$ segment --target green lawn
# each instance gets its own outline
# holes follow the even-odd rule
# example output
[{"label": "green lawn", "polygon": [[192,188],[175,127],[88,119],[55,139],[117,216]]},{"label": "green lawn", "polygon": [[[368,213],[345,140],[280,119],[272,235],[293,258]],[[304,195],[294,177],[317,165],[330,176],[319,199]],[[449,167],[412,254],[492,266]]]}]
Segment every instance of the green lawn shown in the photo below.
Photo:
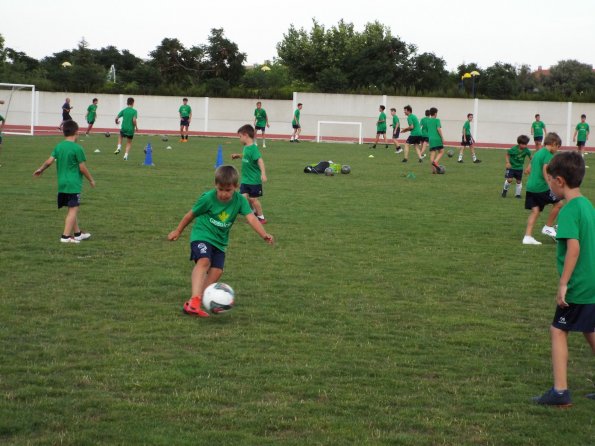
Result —
[{"label": "green lawn", "polygon": [[[136,137],[130,162],[112,154],[116,139],[95,135],[82,141],[97,188],[84,187],[80,218],[82,228],[92,233],[92,239],[79,245],[59,244],[65,212],[55,208],[56,178],[54,166],[38,180],[31,176],[60,138],[6,136],[0,158],[0,443],[13,445],[178,444],[199,445],[592,445],[595,437],[595,403],[582,396],[594,390],[594,359],[581,335],[570,335],[569,382],[574,395],[574,408],[562,410],[533,406],[529,400],[552,385],[548,326],[554,313],[556,284],[555,243],[536,233],[543,246],[521,245],[527,215],[522,200],[500,198],[504,166],[504,152],[481,150],[482,165],[445,160],[446,175],[431,175],[428,163],[404,163],[392,150],[345,144],[270,142],[263,152],[269,179],[262,202],[276,246],[268,246],[241,220],[233,227],[223,280],[236,290],[237,306],[231,313],[206,320],[184,316],[180,310],[190,291],[189,230],[175,243],[165,239],[201,193],[211,187],[218,143],[223,146],[225,158],[241,149],[236,139],[192,139],[186,144],[152,138],[155,168],[142,166],[142,149],[149,137]],[[303,174],[304,165],[324,159],[351,165],[352,174],[329,177]],[[589,174],[582,192],[595,199],[595,186]]]}]

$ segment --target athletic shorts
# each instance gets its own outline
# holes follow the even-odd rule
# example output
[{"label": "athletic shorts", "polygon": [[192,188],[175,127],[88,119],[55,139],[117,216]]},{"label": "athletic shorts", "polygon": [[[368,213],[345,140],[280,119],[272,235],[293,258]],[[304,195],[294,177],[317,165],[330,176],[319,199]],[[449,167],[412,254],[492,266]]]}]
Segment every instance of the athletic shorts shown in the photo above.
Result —
[{"label": "athletic shorts", "polygon": [[263,132],[265,132],[265,126],[255,126],[255,131],[259,131],[259,130]]},{"label": "athletic shorts", "polygon": [[543,211],[544,207],[549,204],[554,204],[560,201],[552,192],[548,190],[549,191],[537,193],[527,191],[525,199],[525,209],[530,210],[535,207],[539,207],[540,212]]},{"label": "athletic shorts", "polygon": [[64,113],[63,111],[62,115],[62,119],[63,121],[67,121],[72,120],[72,118],[70,114],[68,113]]},{"label": "athletic shorts", "polygon": [[564,331],[574,331],[586,333],[590,333],[595,332],[595,304],[577,304],[569,303],[569,307],[563,308],[557,306],[552,325],[554,327]]},{"label": "athletic shorts", "polygon": [[468,147],[472,146],[474,142],[472,136],[470,135],[466,135],[462,137],[461,144],[464,147]]},{"label": "athletic shorts", "polygon": [[76,207],[80,206],[80,199],[81,195],[80,193],[76,194],[66,193],[58,193],[57,202],[58,208],[67,207]]},{"label": "athletic shorts", "polygon": [[90,120],[92,121],[88,121],[86,122],[90,125],[93,125],[95,122],[95,120]]},{"label": "athletic shorts", "polygon": [[299,129],[302,127],[298,124],[293,124],[292,127],[294,129]]},{"label": "athletic shorts", "polygon": [[241,184],[240,187],[240,193],[243,194],[247,194],[249,197],[254,198],[260,197],[263,195],[262,184],[253,185],[249,184]]},{"label": "athletic shorts", "polygon": [[429,143],[429,137],[425,136],[423,136],[421,137],[421,141],[422,143],[426,142],[424,143]]},{"label": "athletic shorts", "polygon": [[379,135],[384,135],[386,134],[386,130],[377,130],[376,134]]},{"label": "athletic shorts", "polygon": [[586,145],[586,141],[577,141],[577,147],[579,147],[580,148],[585,146]]},{"label": "athletic shorts", "polygon": [[521,181],[523,176],[523,169],[506,169],[505,172],[505,178],[508,179],[515,179],[519,181]]},{"label": "athletic shorts", "polygon": [[397,128],[393,130],[393,139],[398,139],[400,135],[400,127],[397,127]]},{"label": "athletic shorts", "polygon": [[202,258],[207,258],[210,260],[212,268],[216,268],[223,269],[225,260],[225,252],[221,250],[207,242],[199,241],[192,241],[190,245],[191,249],[190,260],[196,262]]},{"label": "athletic shorts", "polygon": [[543,140],[543,136],[535,136],[534,138],[534,142],[542,142]]},{"label": "athletic shorts", "polygon": [[418,145],[420,144],[422,140],[420,139],[422,138],[421,136],[417,136],[409,135],[409,136],[406,141],[407,144],[412,145]]},{"label": "athletic shorts", "polygon": [[186,118],[181,118],[180,122],[180,126],[187,127],[191,124],[190,123],[189,117],[184,117]]},{"label": "athletic shorts", "polygon": [[131,140],[134,138],[134,134],[130,135],[125,133],[121,131],[120,132],[120,136],[124,138],[127,138]]},{"label": "athletic shorts", "polygon": [[444,146],[442,145],[438,146],[432,147],[428,150],[432,151],[436,151],[443,150],[444,148]]}]

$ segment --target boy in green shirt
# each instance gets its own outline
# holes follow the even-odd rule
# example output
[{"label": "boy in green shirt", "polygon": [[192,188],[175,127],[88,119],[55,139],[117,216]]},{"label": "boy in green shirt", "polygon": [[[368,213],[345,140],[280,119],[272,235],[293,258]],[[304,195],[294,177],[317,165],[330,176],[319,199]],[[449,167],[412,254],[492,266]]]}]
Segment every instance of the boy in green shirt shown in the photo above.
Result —
[{"label": "boy in green shirt", "polygon": [[[585,172],[584,160],[578,152],[564,152],[556,155],[546,167],[550,188],[555,195],[566,201],[564,208],[560,211],[557,238],[557,267],[560,277],[556,297],[557,308],[550,329],[552,349],[552,360],[554,383],[553,387],[541,396],[533,399],[537,404],[567,407],[572,403],[567,381],[568,353],[568,341],[569,331],[582,332],[590,347],[595,355],[595,210],[591,202],[585,197],[581,195],[580,188]],[[588,398],[595,399],[595,394],[588,394]]]},{"label": "boy in green shirt", "polygon": [[458,159],[458,163],[463,163],[463,156],[465,147],[469,147],[471,152],[472,158],[473,163],[482,163],[476,156],[474,145],[474,140],[472,136],[471,129],[471,123],[473,120],[474,116],[471,112],[467,116],[467,120],[464,124],[462,130],[462,134],[461,147],[459,153]]},{"label": "boy in green shirt", "polygon": [[300,115],[301,115],[302,103],[298,103],[297,105],[297,109],[295,110],[294,115],[292,122],[292,126],[293,130],[292,134],[290,138],[290,143],[299,143],[299,136],[301,132]]},{"label": "boy in green shirt", "polygon": [[531,161],[529,178],[527,184],[527,190],[525,200],[525,209],[532,211],[528,218],[525,235],[522,242],[523,244],[532,245],[542,245],[532,235],[533,228],[540,214],[546,205],[552,204],[553,206],[545,225],[542,229],[541,233],[556,239],[556,231],[554,224],[559,212],[563,205],[559,198],[551,191],[546,179],[547,177],[546,171],[547,166],[561,146],[561,138],[555,133],[548,133],[544,141],[545,147],[536,152]]},{"label": "boy in green shirt", "polygon": [[543,138],[545,133],[547,133],[545,123],[541,121],[540,114],[535,114],[535,120],[531,126],[531,134],[534,138],[535,146],[536,151],[541,149],[542,145]]},{"label": "boy in green shirt", "polygon": [[421,141],[421,154],[422,158],[425,158],[425,153],[429,146],[429,137],[428,133],[427,124],[431,114],[429,109],[425,111],[425,116],[420,120],[421,136],[422,134]]},{"label": "boy in green shirt", "polygon": [[392,135],[392,141],[395,146],[395,153],[398,154],[402,152],[403,150],[399,144],[398,140],[400,133],[400,122],[397,114],[396,113],[396,108],[391,108],[390,111],[392,118],[392,122],[391,126],[393,130]]},{"label": "boy in green shirt", "polygon": [[[513,179],[516,180],[515,198],[521,199],[523,169],[525,157],[526,158],[532,159],[531,153],[527,146],[530,140],[528,136],[524,135],[520,135],[517,139],[517,145],[509,149],[505,154],[506,163],[505,166],[505,180],[501,196],[505,198],[509,189]],[[530,169],[528,167],[525,173],[529,173]]]},{"label": "boy in green shirt", "polygon": [[444,151],[444,139],[441,127],[441,121],[437,118],[438,108],[432,107],[429,111],[429,116],[425,122],[425,126],[428,133],[428,144],[430,152],[430,160],[433,174],[444,173],[439,163],[439,162],[443,155]]},{"label": "boy in green shirt", "polygon": [[135,131],[138,131],[137,122],[137,111],[133,108],[134,104],[134,98],[130,97],[127,100],[127,108],[120,111],[115,120],[115,124],[119,125],[119,118],[122,118],[122,124],[118,139],[118,146],[114,153],[115,154],[119,154],[121,150],[122,138],[127,138],[125,153],[123,159],[127,161]]},{"label": "boy in green shirt", "polygon": [[95,187],[95,182],[85,164],[86,158],[82,147],[76,143],[79,126],[74,120],[64,121],[63,128],[65,140],[58,144],[52,152],[50,157],[32,174],[38,178],[56,160],[58,185],[58,193],[57,200],[58,208],[68,206],[68,212],[65,221],[64,229],[60,242],[77,244],[81,241],[90,238],[91,234],[82,232],[78,223],[78,214],[80,203],[83,175],[89,182],[91,187]]},{"label": "boy in green shirt", "polygon": [[232,159],[242,159],[240,193],[247,198],[259,221],[263,224],[267,223],[262,210],[262,206],[259,199],[263,194],[263,190],[262,183],[267,181],[264,162],[257,146],[254,141],[255,135],[255,130],[251,125],[247,124],[238,129],[239,138],[244,146],[242,154],[235,153],[231,155]]},{"label": "boy in green shirt", "polygon": [[418,118],[412,112],[412,107],[408,105],[404,107],[404,113],[407,117],[407,121],[408,125],[406,128],[402,129],[402,133],[411,132],[405,143],[405,149],[404,157],[402,162],[407,162],[411,145],[414,146],[417,153],[419,162],[421,163],[423,159],[420,147],[422,142],[422,137],[421,130]]},{"label": "boy in green shirt", "polygon": [[589,124],[586,121],[586,115],[582,113],[581,117],[581,121],[576,125],[575,130],[573,137],[573,142],[576,141],[577,143],[577,147],[579,152],[583,157],[583,151],[589,136],[590,130]]},{"label": "boy in green shirt", "polygon": [[225,254],[228,243],[230,230],[238,214],[244,215],[251,226],[267,243],[274,244],[273,236],[267,233],[252,212],[248,202],[244,196],[237,192],[239,174],[233,166],[220,166],[215,173],[215,188],[202,194],[190,211],[185,214],[177,228],[168,234],[168,240],[173,241],[177,240],[183,231],[195,219],[190,238],[190,245],[191,249],[190,260],[195,262],[191,277],[191,298],[183,305],[183,310],[186,314],[201,317],[209,317],[208,313],[201,309],[203,292],[209,285],[218,282],[223,273]]},{"label": "boy in green shirt", "polygon": [[88,124],[88,127],[85,133],[85,136],[88,136],[91,130],[92,129],[96,119],[96,113],[98,101],[97,97],[92,100],[92,104],[88,105],[87,112],[85,117]]},{"label": "boy in green shirt", "polygon": [[180,127],[180,131],[181,135],[180,142],[184,143],[188,142],[188,131],[192,116],[192,111],[191,106],[188,105],[188,99],[183,97],[183,105],[179,106]]},{"label": "boy in green shirt", "polygon": [[[3,138],[2,133],[5,123],[5,119],[1,114],[0,117],[0,152],[1,154],[2,142]],[[4,104],[4,100],[0,100],[0,105]],[[1,163],[0,165],[1,167]]]},{"label": "boy in green shirt", "polygon": [[372,148],[376,148],[376,145],[379,141],[380,136],[382,136],[385,144],[385,148],[389,148],[388,147],[386,136],[386,114],[384,113],[385,107],[384,105],[379,105],[379,115],[378,119],[376,123],[376,138]]},{"label": "boy in green shirt", "polygon": [[262,147],[266,149],[265,129],[270,127],[268,119],[268,116],[266,112],[262,107],[262,103],[260,101],[256,103],[256,108],[254,112],[255,119],[254,120],[255,135],[254,140],[256,140],[258,131],[261,131],[262,135]]}]

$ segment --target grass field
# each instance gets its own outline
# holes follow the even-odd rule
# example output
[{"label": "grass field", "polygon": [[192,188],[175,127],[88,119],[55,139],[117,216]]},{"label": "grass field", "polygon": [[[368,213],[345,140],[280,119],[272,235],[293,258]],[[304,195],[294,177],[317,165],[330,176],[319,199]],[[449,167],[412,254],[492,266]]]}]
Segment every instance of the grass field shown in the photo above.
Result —
[{"label": "grass field", "polygon": [[[569,410],[536,407],[529,400],[552,386],[548,327],[554,312],[557,279],[554,242],[536,233],[543,246],[521,245],[527,215],[522,200],[500,197],[504,166],[503,151],[480,150],[483,164],[459,163],[446,158],[446,175],[431,175],[428,163],[401,163],[401,156],[383,148],[372,151],[365,145],[271,142],[263,152],[269,179],[262,202],[276,246],[268,246],[240,220],[232,231],[223,280],[237,291],[237,307],[229,314],[204,320],[185,316],[179,311],[190,290],[189,229],[177,243],[165,239],[201,193],[211,187],[217,146],[222,144],[226,160],[240,149],[237,139],[192,139],[186,145],[170,140],[172,151],[158,138],[153,138],[155,168],[141,166],[147,136],[136,137],[130,162],[112,154],[116,139],[95,135],[82,141],[97,187],[84,186],[80,223],[93,237],[79,245],[59,244],[65,212],[55,209],[56,177],[54,166],[37,180],[31,176],[60,139],[56,137],[6,137],[0,159],[0,249],[0,443],[13,445],[170,444],[207,445],[592,445],[595,440],[595,403],[582,395],[594,391],[594,360],[581,335],[570,336],[569,381],[576,404]],[[352,174],[329,177],[303,174],[304,165],[324,159],[351,165]],[[595,199],[595,186],[588,174],[582,192]]]}]

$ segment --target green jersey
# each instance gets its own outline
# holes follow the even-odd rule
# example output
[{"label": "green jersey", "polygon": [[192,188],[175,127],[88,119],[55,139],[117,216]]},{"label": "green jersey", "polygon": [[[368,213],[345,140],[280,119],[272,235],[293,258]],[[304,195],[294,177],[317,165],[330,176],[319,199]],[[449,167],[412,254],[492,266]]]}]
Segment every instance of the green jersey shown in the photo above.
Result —
[{"label": "green jersey", "polygon": [[422,136],[421,130],[418,118],[413,114],[409,114],[407,118],[407,120],[408,126],[412,127],[410,135],[413,136]]},{"label": "green jersey", "polygon": [[432,148],[440,147],[444,144],[441,136],[438,129],[441,129],[441,121],[437,118],[427,118],[425,125],[427,129],[429,141],[429,147]]},{"label": "green jersey", "polygon": [[0,121],[5,122],[5,118],[1,115],[0,116]]},{"label": "green jersey", "polygon": [[534,155],[531,161],[531,172],[527,184],[526,191],[534,193],[546,192],[549,190],[549,186],[543,174],[543,167],[550,162],[554,155],[545,147],[543,147]]},{"label": "green jersey", "polygon": [[532,124],[533,136],[536,137],[543,137],[544,129],[545,129],[545,125],[543,121],[534,121]]},{"label": "green jersey", "polygon": [[228,244],[229,236],[229,232],[238,214],[247,215],[252,212],[248,201],[243,195],[236,191],[228,202],[221,202],[217,197],[217,190],[213,189],[202,194],[193,207],[192,211],[196,218],[191,233],[191,242],[197,241],[201,241],[209,243],[224,252]]},{"label": "green jersey", "polygon": [[424,116],[420,121],[421,132],[421,136],[424,137],[428,137],[428,131],[427,124],[430,118],[426,116]]},{"label": "green jersey", "polygon": [[300,121],[299,123],[300,117],[300,110],[298,109],[296,109],[294,113],[294,117],[292,121],[292,126],[300,125]]},{"label": "green jersey", "polygon": [[265,127],[267,123],[267,114],[265,110],[261,108],[256,108],[254,112],[255,120],[255,126],[258,127]]},{"label": "green jersey", "polygon": [[471,130],[470,121],[468,120],[464,123],[463,128],[463,132],[465,136],[471,136]]},{"label": "green jersey", "polygon": [[386,115],[384,112],[380,112],[377,123],[377,132],[386,132]]},{"label": "green jersey", "polygon": [[58,187],[58,193],[78,194],[81,193],[82,187],[83,176],[80,170],[79,164],[86,161],[86,157],[82,147],[77,143],[70,141],[62,141],[52,151],[51,156],[56,159]]},{"label": "green jersey", "polygon": [[400,122],[398,117],[396,114],[392,116],[392,124],[393,130],[395,130],[400,127]]},{"label": "green jersey", "polygon": [[562,275],[567,248],[567,239],[578,239],[580,246],[580,253],[574,270],[568,283],[566,298],[567,303],[582,304],[595,304],[595,210],[592,204],[587,198],[580,196],[568,201],[560,211],[558,218],[557,243],[557,266],[559,274]]},{"label": "green jersey", "polygon": [[531,152],[529,148],[525,148],[521,150],[518,145],[516,145],[508,150],[507,152],[509,156],[509,160],[511,167],[509,168],[516,170],[522,170],[524,167],[524,162],[526,157],[531,158]]},{"label": "green jersey", "polygon": [[261,157],[257,144],[255,144],[244,146],[242,160],[241,183],[249,185],[257,185],[262,184],[261,171],[258,161]]},{"label": "green jersey", "polygon": [[137,117],[137,111],[131,107],[127,107],[119,112],[116,118],[122,118],[121,132],[126,135],[133,136],[135,131],[135,126],[134,121]]},{"label": "green jersey", "polygon": [[585,142],[587,139],[587,135],[590,131],[589,124],[585,122],[581,122],[576,125],[577,136],[577,141],[581,142]]},{"label": "green jersey", "polygon": [[181,105],[179,108],[179,113],[181,118],[189,118],[192,112],[191,106],[189,105]]},{"label": "green jersey", "polygon": [[98,106],[94,104],[92,104],[88,106],[87,111],[87,122],[90,123],[94,122],[96,118],[96,111]]}]

